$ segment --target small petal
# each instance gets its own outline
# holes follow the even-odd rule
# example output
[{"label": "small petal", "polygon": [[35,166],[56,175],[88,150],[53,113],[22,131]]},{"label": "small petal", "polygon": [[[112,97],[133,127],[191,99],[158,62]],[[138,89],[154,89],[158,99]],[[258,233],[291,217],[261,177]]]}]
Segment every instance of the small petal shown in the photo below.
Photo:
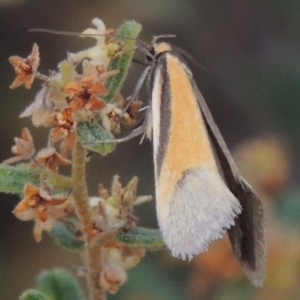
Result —
[{"label": "small petal", "polygon": [[96,96],[92,96],[94,97],[91,97],[89,101],[85,106],[87,109],[94,110],[100,110],[106,106],[106,104],[103,100],[96,97]]},{"label": "small petal", "polygon": [[33,197],[37,196],[39,193],[39,188],[38,188],[30,183],[28,183],[25,185],[25,189],[24,192],[26,196],[30,198]]},{"label": "small petal", "polygon": [[31,164],[31,168],[36,166],[36,162],[40,165],[45,166],[51,170],[53,172],[57,172],[58,170],[58,166],[61,165],[70,165],[73,163],[72,162],[58,153],[54,147],[50,147],[40,150],[36,156],[35,161]]},{"label": "small petal", "polygon": [[77,93],[81,91],[81,85],[79,83],[75,82],[71,82],[66,85],[65,86],[62,90],[64,92],[70,95],[76,94]]},{"label": "small petal", "polygon": [[15,210],[13,212],[17,219],[18,218],[20,220],[25,221],[29,221],[34,219],[35,217],[35,215],[32,209],[27,209],[27,210],[20,212],[19,212]]},{"label": "small petal", "polygon": [[[134,267],[140,262],[141,258],[145,256],[146,252],[147,251],[143,248],[134,248],[124,247],[123,250],[123,257],[124,255],[123,261],[123,265],[125,269],[129,269]],[[124,249],[128,250],[124,254]]]},{"label": "small petal", "polygon": [[139,205],[143,203],[151,201],[154,198],[150,195],[146,195],[144,196],[140,196],[136,197],[135,202],[134,200],[134,205]]},{"label": "small petal", "polygon": [[28,197],[26,197],[22,199],[17,205],[13,211],[14,214],[17,214],[22,213],[29,209],[30,207],[29,202],[30,198]]},{"label": "small petal", "polygon": [[33,208],[33,209],[35,213],[35,217],[36,215],[37,220],[44,222],[47,220],[48,213],[47,212],[47,207],[45,206],[40,206]]}]

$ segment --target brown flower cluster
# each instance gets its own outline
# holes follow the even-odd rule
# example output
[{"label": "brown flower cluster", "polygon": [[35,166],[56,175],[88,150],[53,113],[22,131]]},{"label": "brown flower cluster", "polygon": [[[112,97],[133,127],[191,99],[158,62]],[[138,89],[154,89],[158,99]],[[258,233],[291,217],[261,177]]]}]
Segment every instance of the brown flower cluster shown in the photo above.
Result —
[{"label": "brown flower cluster", "polygon": [[133,213],[133,207],[151,200],[152,196],[137,196],[137,188],[138,178],[135,177],[123,188],[119,180],[119,176],[115,175],[112,182],[111,193],[101,184],[99,186],[99,197],[90,198],[90,203],[92,210],[92,215],[91,222],[85,227],[85,231],[88,236],[91,243],[95,243],[102,241],[103,245],[102,250],[102,258],[104,267],[99,275],[101,286],[111,293],[116,293],[119,287],[125,282],[127,277],[126,270],[133,267],[138,264],[140,260],[145,254],[145,249],[138,247],[131,247],[121,244],[115,237],[115,233],[119,231],[126,231],[136,226],[137,219]]},{"label": "brown flower cluster", "polygon": [[[127,279],[126,269],[134,267],[146,253],[143,248],[126,246],[117,240],[116,236],[117,232],[125,232],[136,226],[137,219],[133,213],[134,206],[151,200],[151,196],[137,196],[137,186],[138,180],[136,176],[123,188],[117,175],[113,179],[110,193],[101,183],[99,187],[99,196],[90,198],[85,193],[80,194],[79,205],[76,197],[75,189],[82,191],[81,184],[85,181],[84,170],[82,178],[75,180],[74,169],[79,169],[74,149],[81,144],[76,131],[81,121],[99,122],[104,129],[110,132],[120,133],[122,124],[133,126],[136,122],[142,102],[126,100],[120,93],[108,103],[104,100],[107,93],[106,81],[111,77],[118,74],[120,70],[109,70],[110,62],[116,57],[122,56],[122,43],[114,41],[111,30],[106,31],[103,21],[94,18],[93,23],[96,27],[87,29],[83,32],[82,37],[91,37],[96,39],[96,45],[88,49],[75,53],[68,54],[67,59],[58,64],[58,70],[46,76],[38,73],[40,58],[38,45],[34,44],[31,54],[26,58],[15,56],[10,57],[9,61],[13,66],[17,77],[9,87],[14,88],[24,85],[26,89],[30,89],[35,78],[43,80],[43,84],[32,103],[21,113],[20,117],[30,117],[35,127],[45,127],[49,129],[48,143],[46,147],[37,152],[35,148],[33,136],[27,128],[23,129],[20,138],[15,137],[15,144],[12,148],[13,157],[5,160],[3,164],[13,164],[23,161],[28,162],[29,169],[33,170],[35,176],[39,183],[26,182],[23,199],[18,203],[13,212],[20,220],[31,220],[35,221],[34,234],[36,242],[41,240],[43,231],[51,231],[58,220],[71,223],[76,229],[74,240],[84,239],[86,249],[90,249],[96,245],[101,244],[99,258],[102,267],[97,276],[98,283],[102,288],[111,293],[116,293],[118,289]],[[61,175],[59,169],[63,166],[72,167],[72,176]],[[83,149],[80,168],[85,169],[86,156]],[[79,211],[82,207],[88,217],[84,219]],[[54,183],[63,180],[68,183],[63,186]]]},{"label": "brown flower cluster", "polygon": [[[82,37],[89,36],[97,40],[95,46],[77,53],[68,54],[68,58],[60,63],[58,71],[52,72],[47,76],[38,73],[40,58],[39,48],[37,44],[33,45],[32,51],[26,59],[18,56],[13,56],[8,59],[15,69],[16,77],[10,87],[15,88],[24,85],[27,89],[31,88],[34,79],[38,78],[44,81],[41,89],[37,94],[34,100],[22,113],[19,117],[30,117],[34,126],[50,128],[47,147],[36,153],[33,137],[27,128],[22,129],[21,138],[15,137],[15,144],[12,148],[13,157],[6,159],[3,163],[12,164],[24,161],[30,162],[30,168],[39,169],[41,174],[47,170],[58,174],[60,166],[71,166],[72,162],[69,158],[76,140],[76,127],[77,123],[76,112],[80,111],[87,115],[89,119],[100,121],[106,130],[120,132],[120,122],[133,126],[142,102],[136,101],[130,104],[126,112],[127,101],[119,94],[113,103],[106,103],[102,98],[108,91],[105,85],[106,80],[117,74],[119,70],[108,70],[111,60],[122,53],[122,46],[120,42],[115,43],[111,36],[112,30],[106,30],[103,23],[99,18],[92,21],[96,28],[90,28],[84,31]],[[36,240],[40,240],[41,228],[51,230],[51,226],[55,223],[54,219],[55,211],[59,218],[63,215],[60,211],[65,211],[66,203],[68,197],[60,195],[64,201],[58,201],[57,195],[51,195],[49,182],[45,191],[45,183],[41,181],[41,185],[37,187],[29,183],[25,186],[24,191],[25,196],[15,209],[14,213],[18,218],[27,220],[32,219],[36,221],[35,234]],[[124,227],[124,217],[128,218],[127,223],[134,222],[128,207],[123,205],[122,210],[116,218]],[[106,226],[112,226],[110,217],[106,216]],[[95,225],[95,229],[90,234],[103,230]],[[73,213],[73,209],[67,208],[69,214]],[[47,224],[40,227],[41,223]],[[113,205],[110,209],[116,209]]]},{"label": "brown flower cluster", "polygon": [[[59,68],[57,72],[51,72],[48,77],[37,72],[39,66],[40,58],[38,45],[34,44],[31,54],[26,58],[22,58],[18,56],[13,56],[8,59],[14,67],[17,76],[10,88],[16,88],[23,84],[29,90],[35,78],[43,79],[44,83],[41,89],[37,94],[35,100],[21,113],[20,117],[31,117],[33,125],[37,127],[52,127],[49,136],[48,146],[54,146],[58,143],[60,147],[60,152],[65,156],[69,155],[74,145],[75,139],[76,124],[77,120],[74,114],[79,110],[86,111],[87,118],[100,120],[101,124],[106,130],[120,133],[120,123],[124,124],[128,126],[133,126],[136,122],[138,112],[142,105],[142,101],[134,101],[129,103],[119,93],[112,103],[107,103],[102,99],[108,91],[105,85],[106,81],[111,77],[118,74],[119,70],[108,70],[111,61],[122,53],[122,43],[118,42],[114,42],[113,38],[109,36],[114,31],[110,30],[106,31],[105,26],[101,20],[96,18],[92,22],[97,28],[90,28],[84,31],[82,37],[91,37],[97,40],[96,46],[90,48],[76,53],[69,53],[67,59],[59,63]],[[17,159],[8,162],[13,163],[21,160],[19,154]]]}]

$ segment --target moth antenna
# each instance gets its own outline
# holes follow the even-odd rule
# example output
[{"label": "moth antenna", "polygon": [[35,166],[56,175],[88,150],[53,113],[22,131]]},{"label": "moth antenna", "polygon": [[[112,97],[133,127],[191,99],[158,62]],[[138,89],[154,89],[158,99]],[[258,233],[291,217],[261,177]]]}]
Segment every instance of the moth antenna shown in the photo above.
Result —
[{"label": "moth antenna", "polygon": [[207,67],[205,66],[201,63],[194,58],[196,57],[193,57],[190,53],[183,49],[177,46],[173,46],[172,44],[172,48],[176,50],[179,53],[185,58],[188,60],[197,67],[207,71]]},{"label": "moth antenna", "polygon": [[[28,32],[39,32],[53,34],[58,35],[77,36],[88,36],[92,37],[97,36],[109,36],[109,34],[91,34],[83,33],[68,31],[64,31],[48,29],[40,28],[31,28],[33,29],[28,29]],[[137,38],[123,37],[116,35],[110,35],[116,38],[122,39],[133,40],[137,41]]]},{"label": "moth antenna", "polygon": [[133,62],[143,66],[147,66],[147,64],[143,62],[140,61],[140,60],[133,58],[132,60]]},{"label": "moth antenna", "polygon": [[64,31],[48,29],[40,28],[31,28],[33,29],[28,29],[28,32],[40,32],[52,34],[59,35],[79,36],[81,35],[94,36],[96,35],[101,36],[106,36],[106,34],[103,35],[99,34],[83,34],[78,32]]},{"label": "moth antenna", "polygon": [[153,36],[151,43],[151,45],[156,43],[160,38],[174,38],[177,36],[173,34],[165,34],[163,35],[157,35]]}]

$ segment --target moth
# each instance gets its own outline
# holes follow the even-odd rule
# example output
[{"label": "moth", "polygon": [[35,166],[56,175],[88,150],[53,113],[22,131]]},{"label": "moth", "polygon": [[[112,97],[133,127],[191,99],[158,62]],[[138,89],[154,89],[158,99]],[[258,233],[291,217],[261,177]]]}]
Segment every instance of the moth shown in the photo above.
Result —
[{"label": "moth", "polygon": [[265,224],[262,203],[249,184],[242,178],[202,95],[195,82],[191,71],[179,52],[173,49],[170,44],[163,42],[154,42],[148,53],[149,64],[138,83],[134,93],[137,94],[144,80],[148,75],[149,80],[148,84],[150,103],[146,118],[147,136],[152,139],[154,152],[156,208],[159,227],[164,241],[174,256],[184,259],[189,259],[207,249],[210,242],[223,236],[224,232],[227,230],[234,254],[246,275],[255,286],[262,286],[265,276],[266,249],[265,244]]}]

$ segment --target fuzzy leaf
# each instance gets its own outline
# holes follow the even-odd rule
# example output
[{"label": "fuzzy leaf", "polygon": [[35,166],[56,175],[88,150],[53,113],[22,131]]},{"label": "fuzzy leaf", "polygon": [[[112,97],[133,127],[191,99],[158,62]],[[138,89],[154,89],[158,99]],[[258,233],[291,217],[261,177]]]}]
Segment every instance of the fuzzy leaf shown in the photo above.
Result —
[{"label": "fuzzy leaf", "polygon": [[53,88],[60,89],[62,89],[65,85],[73,80],[75,69],[76,68],[74,64],[71,61],[65,60],[59,64],[59,72],[60,70],[61,77],[59,78],[56,76],[50,77],[49,80],[49,86]]},{"label": "fuzzy leaf", "polygon": [[67,176],[55,173],[49,170],[46,169],[42,171],[41,178],[47,181],[52,188],[62,191],[68,190],[72,189],[73,185],[73,183],[72,178],[71,178]]},{"label": "fuzzy leaf", "polygon": [[75,251],[83,249],[84,245],[84,241],[79,241],[76,237],[76,231],[74,225],[70,222],[57,221],[53,227],[50,233],[51,236],[55,239],[58,244],[67,249]]},{"label": "fuzzy leaf", "polygon": [[37,288],[47,295],[51,300],[83,300],[84,298],[83,293],[77,282],[68,271],[60,268],[57,268],[50,271],[44,271],[38,276],[37,281]]},{"label": "fuzzy leaf", "polygon": [[73,81],[74,74],[75,70],[75,64],[69,61],[65,60],[59,64],[59,66],[61,77],[62,82],[63,86],[72,81]]},{"label": "fuzzy leaf", "polygon": [[126,233],[122,232],[117,233],[117,239],[123,243],[131,246],[144,247],[150,249],[152,248],[153,250],[159,248],[164,247],[165,245],[162,239],[161,232],[157,229],[149,229],[141,227],[135,227],[137,228],[133,228],[127,232]]},{"label": "fuzzy leaf", "polygon": [[114,150],[116,143],[112,142],[105,142],[101,143],[101,141],[107,141],[114,140],[114,138],[112,134],[104,129],[103,127],[98,124],[94,123],[86,122],[80,122],[77,126],[77,134],[80,141],[86,148],[92,151],[99,153],[104,156]]},{"label": "fuzzy leaf", "polygon": [[25,291],[19,298],[19,300],[50,300],[45,294],[38,290],[34,289],[32,289]]},{"label": "fuzzy leaf", "polygon": [[[137,38],[142,28],[141,24],[134,21],[127,21],[116,30],[116,36],[121,37],[120,40],[124,43],[123,50],[124,54],[119,57],[113,61],[110,65],[109,70],[119,70],[119,73],[109,78],[106,83],[106,86],[109,92],[105,95],[104,99],[107,103],[112,100],[120,90],[127,75],[132,59],[134,52],[133,50],[135,46],[135,41],[133,39]],[[125,39],[130,37],[131,39]]]},{"label": "fuzzy leaf", "polygon": [[22,194],[26,183],[38,184],[38,181],[36,177],[33,173],[33,172],[29,170],[28,164],[20,164],[12,166],[10,165],[0,164],[0,192],[16,194]]}]

